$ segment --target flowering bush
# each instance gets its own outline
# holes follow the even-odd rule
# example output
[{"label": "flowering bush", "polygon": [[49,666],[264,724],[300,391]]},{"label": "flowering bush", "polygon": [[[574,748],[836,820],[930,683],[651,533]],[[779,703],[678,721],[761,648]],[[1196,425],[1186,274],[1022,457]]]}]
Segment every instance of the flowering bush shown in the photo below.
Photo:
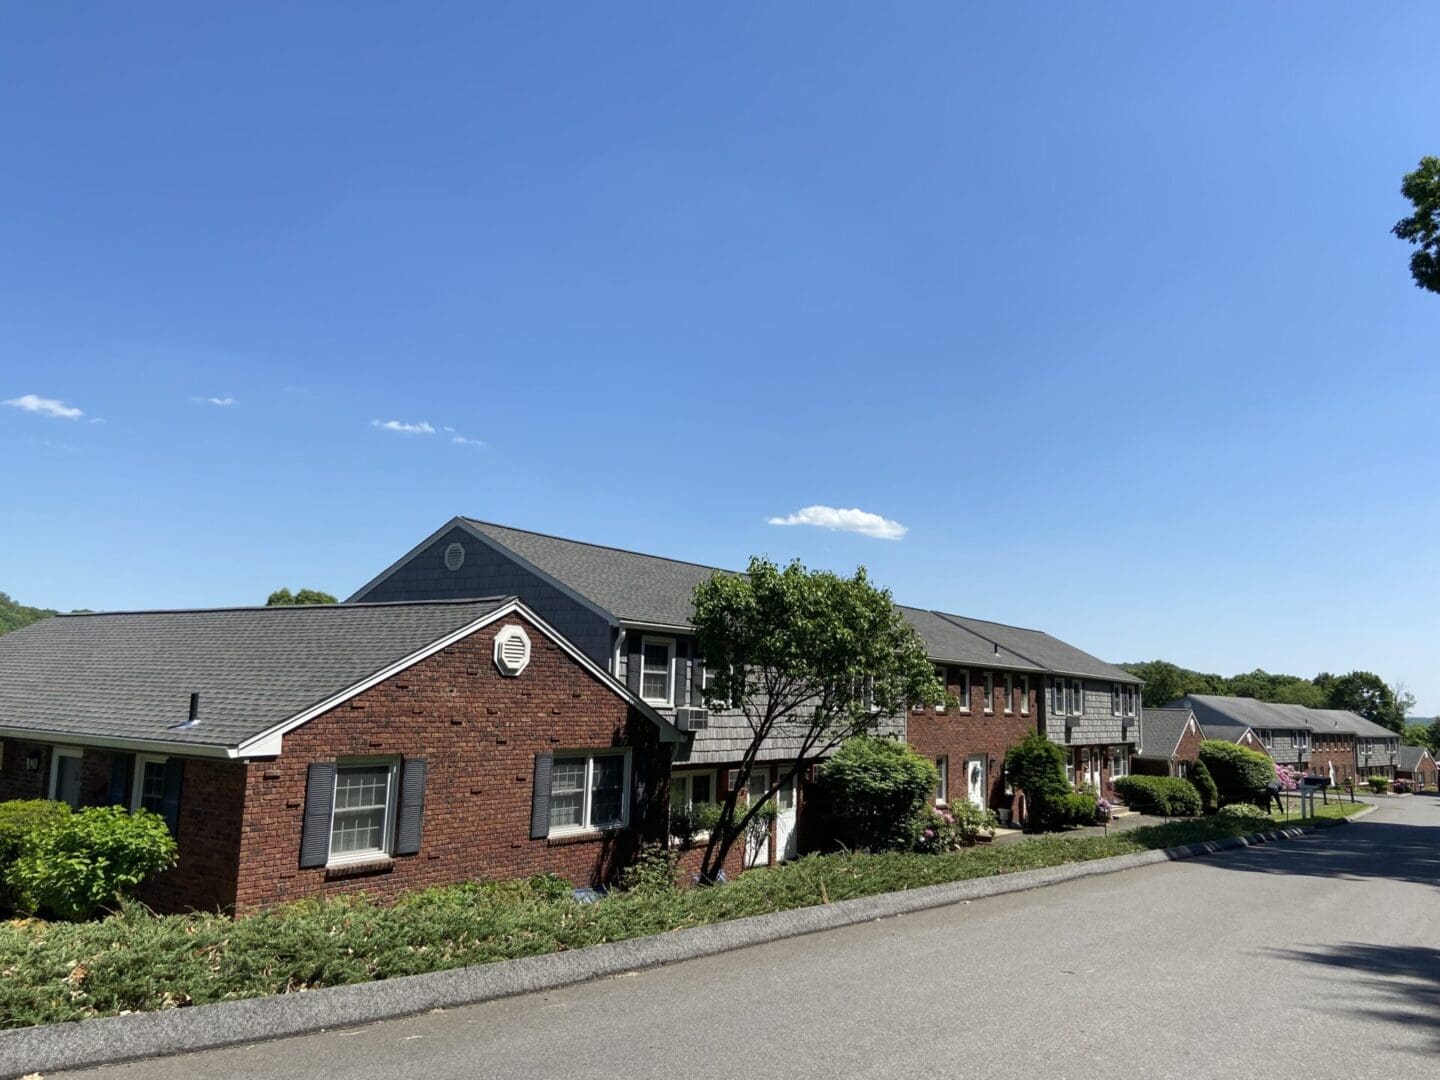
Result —
[{"label": "flowering bush", "polygon": [[1392,786],[1392,790],[1398,794],[1409,794],[1412,790],[1412,785],[1411,781],[1403,779],[1397,779]]},{"label": "flowering bush", "polygon": [[923,853],[938,854],[973,845],[982,834],[993,839],[997,822],[995,815],[989,810],[981,809],[966,800],[949,807],[925,807],[915,817],[912,824],[911,849]]},{"label": "flowering bush", "polygon": [[1299,786],[1299,777],[1288,765],[1278,764],[1275,766],[1276,780],[1283,791],[1295,791]]},{"label": "flowering bush", "polygon": [[1107,799],[1101,798],[1097,800],[1097,823],[1108,823],[1111,819],[1113,808],[1113,804]]}]

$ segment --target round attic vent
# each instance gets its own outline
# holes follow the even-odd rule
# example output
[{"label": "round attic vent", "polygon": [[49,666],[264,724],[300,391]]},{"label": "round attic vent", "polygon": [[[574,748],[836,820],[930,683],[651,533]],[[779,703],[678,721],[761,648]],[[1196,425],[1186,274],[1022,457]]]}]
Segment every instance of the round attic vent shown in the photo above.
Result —
[{"label": "round attic vent", "polygon": [[531,656],[531,642],[523,628],[514,624],[504,626],[496,635],[494,645],[494,657],[497,667],[503,675],[514,677],[520,675],[528,664]]},{"label": "round attic vent", "polygon": [[459,542],[449,544],[444,552],[443,560],[446,569],[453,572],[458,570],[462,567],[465,560],[465,549]]}]

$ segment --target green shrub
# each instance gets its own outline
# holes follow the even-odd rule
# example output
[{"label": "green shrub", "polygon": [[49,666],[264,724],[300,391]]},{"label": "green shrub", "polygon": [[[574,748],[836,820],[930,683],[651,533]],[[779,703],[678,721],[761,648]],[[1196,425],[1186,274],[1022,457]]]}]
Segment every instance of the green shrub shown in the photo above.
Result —
[{"label": "green shrub", "polygon": [[1200,745],[1200,759],[1215,782],[1220,803],[1253,802],[1260,798],[1265,789],[1276,777],[1274,762],[1265,755],[1223,740],[1206,740]]},{"label": "green shrub", "polygon": [[648,896],[662,896],[677,892],[676,877],[678,858],[675,853],[658,844],[644,844],[632,863],[621,872],[619,883],[622,890]]},{"label": "green shrub", "polygon": [[676,839],[682,848],[692,847],[700,835],[710,833],[718,826],[723,810],[722,804],[716,803],[698,803],[685,810],[672,809],[669,829],[670,835]]},{"label": "green shrub", "polygon": [[1389,778],[1381,775],[1367,777],[1366,782],[1372,794],[1383,794],[1389,791],[1390,785]]},{"label": "green shrub", "polygon": [[1088,793],[1072,792],[1050,800],[1045,803],[1045,827],[1050,829],[1096,824],[1098,814],[1098,800]]},{"label": "green shrub", "polygon": [[[1030,827],[1037,830],[1056,829],[1079,823],[1075,819],[1081,812],[1079,805],[1073,802],[1075,793],[1065,773],[1065,752],[1057,745],[1036,732],[1031,732],[1006,752],[1005,775],[1012,787],[1024,794],[1027,801]],[[1088,824],[1094,822],[1096,801],[1092,798]]]},{"label": "green shrub", "polygon": [[1269,813],[1260,807],[1249,803],[1240,802],[1228,804],[1221,808],[1219,813],[1226,817],[1248,820],[1267,821],[1271,820]]},{"label": "green shrub", "polygon": [[1187,780],[1182,778],[1139,775],[1118,778],[1114,783],[1115,791],[1131,808],[1142,812],[1172,816],[1194,816],[1199,814],[1202,808],[1200,792]]},{"label": "green shrub", "polygon": [[926,806],[917,814],[911,825],[911,849],[915,852],[937,854],[975,845],[980,836],[994,837],[998,822],[995,813],[977,806],[967,800],[942,808]]},{"label": "green shrub", "polygon": [[900,740],[871,736],[857,736],[846,741],[818,772],[819,794],[832,815],[838,838],[852,848],[876,851],[905,847],[910,840],[909,831],[917,813],[933,798],[939,779],[937,767]]},{"label": "green shrub", "polygon": [[32,835],[5,876],[22,910],[47,912],[66,920],[86,919],[102,907],[110,906],[151,876],[176,865],[177,846],[163,818],[144,809],[130,813],[118,806],[88,808],[61,818],[56,823]]},{"label": "green shrub", "polygon": [[1218,806],[1218,792],[1216,784],[1204,762],[1197,760],[1190,765],[1188,778],[1196,789],[1201,798],[1202,810],[1207,813],[1214,812]]},{"label": "green shrub", "polygon": [[70,815],[71,809],[68,804],[59,801],[38,799],[12,801],[0,803],[0,910],[6,911],[15,910],[18,900],[4,882],[10,867],[21,854],[26,843],[33,835],[61,821]]}]

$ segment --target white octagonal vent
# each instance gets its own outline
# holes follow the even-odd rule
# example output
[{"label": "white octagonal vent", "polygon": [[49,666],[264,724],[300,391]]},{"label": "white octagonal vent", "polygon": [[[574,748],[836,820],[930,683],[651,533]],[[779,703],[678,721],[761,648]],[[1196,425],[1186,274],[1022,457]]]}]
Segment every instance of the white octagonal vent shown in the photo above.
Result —
[{"label": "white octagonal vent", "polygon": [[517,625],[506,625],[496,634],[494,648],[494,657],[497,668],[506,676],[518,676],[529,663],[531,655],[531,643],[524,629]]},{"label": "white octagonal vent", "polygon": [[465,549],[459,542],[448,545],[444,552],[443,559],[446,569],[453,572],[458,570],[462,567],[465,560]]}]

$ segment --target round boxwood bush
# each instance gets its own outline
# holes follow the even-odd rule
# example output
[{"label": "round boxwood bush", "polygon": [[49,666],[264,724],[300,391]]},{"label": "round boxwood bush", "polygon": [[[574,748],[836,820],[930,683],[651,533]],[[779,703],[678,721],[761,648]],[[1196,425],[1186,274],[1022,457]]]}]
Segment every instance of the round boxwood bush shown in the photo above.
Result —
[{"label": "round boxwood bush", "polygon": [[1254,802],[1261,797],[1266,787],[1276,779],[1274,762],[1266,755],[1223,740],[1207,740],[1201,743],[1199,757],[1216,784],[1220,803]]},{"label": "round boxwood bush", "polygon": [[1036,732],[1030,732],[1006,753],[1005,770],[1007,781],[1026,796],[1030,828],[1042,830],[1057,829],[1078,824],[1092,824],[1096,821],[1097,801],[1093,796],[1076,793],[1065,773],[1065,752],[1057,745]]},{"label": "round boxwood bush", "polygon": [[820,769],[817,778],[820,795],[832,816],[838,838],[853,848],[877,851],[909,846],[914,818],[932,800],[940,779],[936,766],[905,743],[895,739],[866,735],[848,739]]},{"label": "round boxwood bush", "polygon": [[1176,777],[1137,775],[1115,779],[1114,785],[1116,792],[1131,808],[1142,812],[1170,816],[1194,816],[1200,814],[1202,806],[1200,794],[1188,780]]},{"label": "round boxwood bush", "polygon": [[118,806],[89,808],[60,818],[57,822],[29,836],[5,877],[22,911],[47,913],[67,920],[83,920],[127,894],[148,878],[175,865],[178,849],[163,818],[144,809],[130,813]]}]

